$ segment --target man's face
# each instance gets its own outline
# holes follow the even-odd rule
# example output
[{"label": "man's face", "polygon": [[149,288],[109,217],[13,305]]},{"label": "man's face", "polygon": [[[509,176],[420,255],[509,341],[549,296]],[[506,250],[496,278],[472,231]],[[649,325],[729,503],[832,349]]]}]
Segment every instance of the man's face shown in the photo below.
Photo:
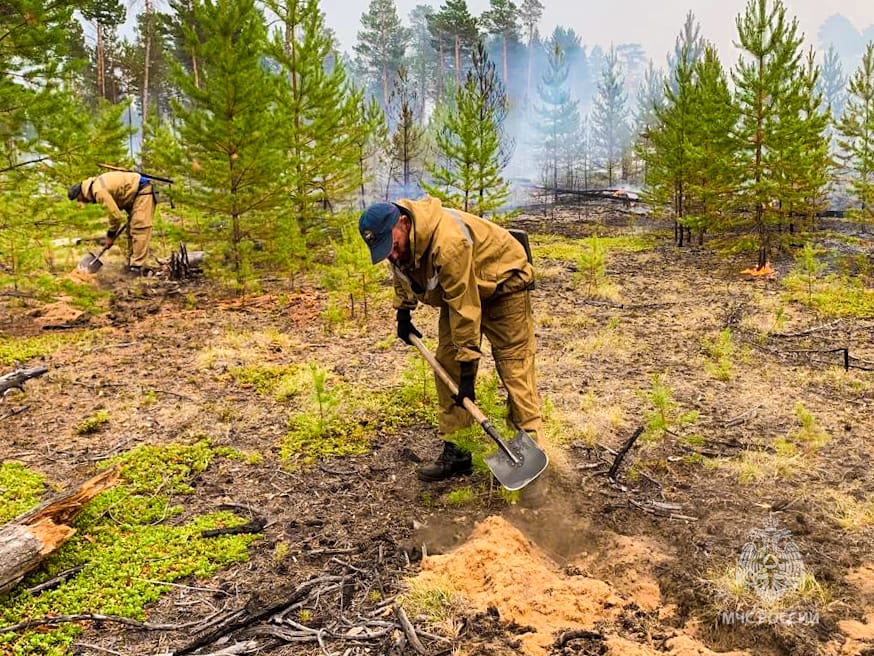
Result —
[{"label": "man's face", "polygon": [[403,265],[409,263],[411,259],[410,241],[411,221],[406,215],[402,214],[392,230],[392,249],[387,259],[395,266]]}]

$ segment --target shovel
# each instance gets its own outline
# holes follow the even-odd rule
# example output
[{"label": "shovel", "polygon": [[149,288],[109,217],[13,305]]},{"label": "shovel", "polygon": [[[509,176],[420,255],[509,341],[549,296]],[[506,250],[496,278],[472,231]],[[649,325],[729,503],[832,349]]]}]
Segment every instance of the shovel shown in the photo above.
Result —
[{"label": "shovel", "polygon": [[[512,491],[521,489],[537,478],[548,466],[548,457],[524,430],[518,430],[516,434],[509,442],[505,441],[482,411],[470,399],[465,398],[463,402],[465,408],[499,447],[493,454],[484,458],[489,469],[502,486]],[[456,384],[434,356],[414,334],[409,339],[448,388],[453,395],[459,392]]]},{"label": "shovel", "polygon": [[[86,271],[90,273],[97,273],[103,265],[103,263],[100,259],[105,252],[111,247],[112,244],[108,246],[104,246],[102,250],[96,256],[90,252],[81,259],[77,266],[77,270]],[[127,226],[126,222],[116,234],[116,239],[123,233]]]}]

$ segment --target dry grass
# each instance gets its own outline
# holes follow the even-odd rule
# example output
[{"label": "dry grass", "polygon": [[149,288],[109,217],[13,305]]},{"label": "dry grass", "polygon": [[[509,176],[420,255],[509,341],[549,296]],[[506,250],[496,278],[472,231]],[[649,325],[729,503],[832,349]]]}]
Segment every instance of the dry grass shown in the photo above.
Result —
[{"label": "dry grass", "polygon": [[857,531],[874,525],[874,500],[870,495],[859,492],[856,496],[835,490],[826,490],[819,496],[826,510],[826,514],[842,528],[848,530]]}]

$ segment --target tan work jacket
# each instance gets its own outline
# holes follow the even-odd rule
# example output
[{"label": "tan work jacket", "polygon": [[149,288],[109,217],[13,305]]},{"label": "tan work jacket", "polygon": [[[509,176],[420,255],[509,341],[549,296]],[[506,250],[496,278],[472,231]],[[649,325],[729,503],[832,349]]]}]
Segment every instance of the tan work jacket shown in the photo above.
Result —
[{"label": "tan work jacket", "polygon": [[412,263],[402,268],[394,266],[395,307],[412,309],[420,302],[436,307],[447,306],[452,339],[460,362],[478,360],[480,355],[482,304],[495,295],[525,289],[534,279],[534,271],[521,244],[505,229],[490,221],[459,210],[444,208],[439,199],[429,197],[416,201],[401,198],[395,203],[412,213],[411,247]]},{"label": "tan work jacket", "polygon": [[82,184],[82,192],[86,200],[99,203],[105,206],[110,215],[109,226],[111,230],[117,231],[122,221],[122,210],[129,211],[133,207],[134,201],[141,190],[141,174],[134,172],[110,171],[99,176],[85,179]]}]

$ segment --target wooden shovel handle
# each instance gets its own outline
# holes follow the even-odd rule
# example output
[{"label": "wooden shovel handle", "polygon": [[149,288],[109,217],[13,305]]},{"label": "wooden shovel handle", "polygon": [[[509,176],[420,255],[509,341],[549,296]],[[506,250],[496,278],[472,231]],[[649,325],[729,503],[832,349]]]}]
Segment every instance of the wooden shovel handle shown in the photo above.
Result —
[{"label": "wooden shovel handle", "polygon": [[[425,346],[419,338],[411,333],[409,337],[414,346],[418,349],[422,356],[441,379],[453,395],[458,395],[458,388],[457,384],[429,350]],[[479,424],[483,424],[489,421],[485,415],[471,399],[465,398],[463,402],[465,408]]]}]

